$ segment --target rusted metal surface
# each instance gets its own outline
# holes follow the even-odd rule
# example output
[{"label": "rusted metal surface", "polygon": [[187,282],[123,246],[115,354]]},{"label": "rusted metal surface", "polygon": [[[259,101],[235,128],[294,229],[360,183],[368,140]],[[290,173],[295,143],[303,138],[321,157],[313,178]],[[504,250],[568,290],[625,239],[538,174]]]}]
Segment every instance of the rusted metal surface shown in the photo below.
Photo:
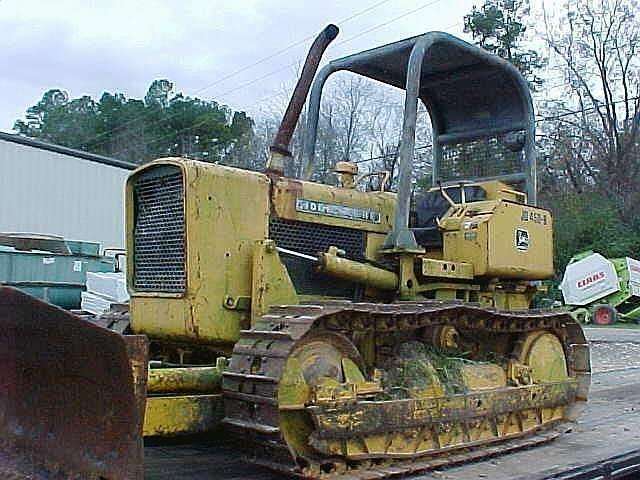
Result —
[{"label": "rusted metal surface", "polygon": [[194,435],[212,431],[218,427],[223,416],[223,403],[221,394],[174,395],[163,396],[149,396],[146,400],[145,420],[143,432],[145,437],[173,437],[179,435]]},{"label": "rusted metal surface", "polygon": [[66,311],[43,302],[12,288],[2,287],[0,291],[0,401],[0,424],[1,452],[18,452],[23,462],[43,468],[65,478],[139,479],[143,478],[142,417],[145,396],[147,345],[145,337],[124,337],[81,319]]},{"label": "rusted metal surface", "polygon": [[151,369],[149,372],[147,390],[150,394],[175,393],[215,393],[220,391],[221,379],[221,372],[216,366],[211,367],[197,367],[163,368]]},{"label": "rusted metal surface", "polygon": [[[418,472],[449,464],[457,458],[474,459],[513,448],[523,448],[555,438],[554,426],[574,416],[572,411],[587,398],[590,380],[589,347],[580,327],[565,313],[532,311],[506,312],[453,302],[426,301],[389,304],[357,304],[346,302],[335,302],[318,305],[276,307],[257,321],[252,330],[244,331],[234,351],[229,371],[224,374],[226,426],[241,435],[245,444],[251,443],[252,454],[256,462],[290,474],[316,477],[322,473],[347,474],[359,479],[380,478]],[[460,440],[450,441],[442,448],[437,447],[424,456],[403,454],[405,460],[394,458],[389,466],[372,468],[368,461],[363,463],[358,460],[368,456],[348,455],[347,450],[355,444],[339,443],[336,433],[316,431],[311,437],[328,436],[333,443],[347,449],[324,460],[291,457],[291,445],[286,441],[287,419],[278,406],[279,386],[287,361],[295,347],[313,332],[334,332],[349,336],[373,332],[378,339],[376,356],[385,357],[393,352],[385,352],[385,339],[396,333],[414,331],[440,325],[451,325],[461,330],[502,334],[522,334],[542,330],[554,332],[560,339],[566,352],[569,373],[573,379],[558,386],[534,386],[535,392],[523,388],[521,394],[497,401],[496,406],[513,412],[514,418],[505,418],[488,409],[482,419],[492,426],[477,431],[496,433],[478,440],[470,435],[471,429],[464,425]],[[332,413],[336,419],[348,420],[350,416],[336,404]],[[391,440],[397,429],[392,421],[376,427],[386,429]],[[455,454],[456,448],[474,446],[473,453]],[[355,440],[362,434],[354,424],[349,433]],[[384,451],[378,458],[390,458]],[[544,398],[533,401],[538,394]],[[520,390],[511,387],[512,393]],[[471,427],[476,427],[465,418]]]},{"label": "rusted metal surface", "polygon": [[[494,444],[495,455],[474,462],[470,452],[450,453],[447,459],[468,457],[449,468],[437,468],[432,472],[402,477],[414,480],[464,480],[475,479],[508,480],[561,480],[631,479],[640,474],[640,411],[637,407],[640,402],[640,350],[637,343],[640,339],[640,331],[613,329],[586,329],[586,334],[592,341],[594,332],[599,343],[592,345],[594,378],[587,408],[577,424],[571,425],[572,431],[547,444],[528,449],[510,450],[510,442]],[[146,480],[282,480],[281,474],[243,462],[236,446],[229,442],[229,436],[224,432],[219,435],[176,443],[147,445],[145,450]],[[617,346],[626,345],[629,350],[625,352],[625,364],[620,361]],[[533,441],[537,435],[520,440]],[[612,438],[616,441],[602,441]]]},{"label": "rusted metal surface", "polygon": [[335,39],[338,34],[339,30],[337,26],[330,24],[318,35],[309,51],[301,74],[299,78],[273,143],[271,149],[285,155],[290,156],[289,145],[314,77],[323,54],[330,43]]},{"label": "rusted metal surface", "polygon": [[[393,401],[369,401],[362,405],[355,403],[343,405],[329,404],[310,407],[315,423],[323,428],[317,432],[317,438],[347,438],[360,435],[383,433],[391,426],[395,430],[419,428],[436,423],[445,424],[454,422],[469,421],[487,416],[504,415],[527,409],[553,408],[562,405],[568,405],[575,397],[575,382],[559,382],[556,384],[536,385],[461,395],[449,404],[438,398],[397,400]],[[481,408],[474,407],[481,404]]]}]

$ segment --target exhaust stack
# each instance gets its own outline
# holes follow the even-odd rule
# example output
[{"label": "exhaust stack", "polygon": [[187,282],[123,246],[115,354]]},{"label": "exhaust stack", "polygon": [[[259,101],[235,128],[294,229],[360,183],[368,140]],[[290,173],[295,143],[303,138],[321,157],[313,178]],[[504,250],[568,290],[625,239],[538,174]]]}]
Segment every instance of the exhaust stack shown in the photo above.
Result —
[{"label": "exhaust stack", "polygon": [[307,55],[302,72],[298,80],[274,140],[270,148],[270,154],[266,169],[267,173],[283,175],[285,158],[290,158],[289,145],[316,72],[323,54],[328,46],[338,35],[339,30],[336,25],[329,24],[315,39]]}]

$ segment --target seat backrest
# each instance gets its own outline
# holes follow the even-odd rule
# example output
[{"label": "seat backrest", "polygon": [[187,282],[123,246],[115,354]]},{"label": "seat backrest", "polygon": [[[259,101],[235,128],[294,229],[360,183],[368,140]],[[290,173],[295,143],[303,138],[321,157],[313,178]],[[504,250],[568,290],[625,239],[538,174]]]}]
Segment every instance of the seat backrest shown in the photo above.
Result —
[{"label": "seat backrest", "polygon": [[[442,218],[450,207],[449,203],[441,193],[437,190],[433,190],[417,195],[415,199],[415,221],[413,227],[418,228],[428,228],[437,227],[436,218]],[[486,199],[486,193],[484,189],[477,185],[468,185],[464,187],[466,202],[482,201]],[[446,188],[446,192],[455,203],[461,203],[461,186],[454,186]]]}]

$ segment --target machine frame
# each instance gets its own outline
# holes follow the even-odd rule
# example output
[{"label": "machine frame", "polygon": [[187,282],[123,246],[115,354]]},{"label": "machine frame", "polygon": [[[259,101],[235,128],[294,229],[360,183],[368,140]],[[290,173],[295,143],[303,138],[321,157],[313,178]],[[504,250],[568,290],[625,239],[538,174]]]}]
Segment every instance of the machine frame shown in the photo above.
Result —
[{"label": "machine frame", "polygon": [[[414,251],[420,249],[408,227],[418,100],[423,102],[431,117],[433,136],[433,184],[438,185],[443,179],[444,148],[448,145],[523,131],[522,147],[523,155],[521,169],[505,174],[458,179],[480,181],[494,180],[523,184],[531,205],[536,205],[536,167],[534,110],[527,82],[512,64],[479,48],[443,32],[430,32],[425,34],[362,52],[332,61],[318,72],[310,94],[307,130],[304,146],[304,177],[310,178],[313,171],[320,107],[323,87],[330,76],[338,71],[349,71],[406,90],[399,158],[398,199],[394,228],[386,243],[387,247],[397,250]],[[447,96],[438,94],[444,83],[458,94],[460,99],[457,104],[445,103]],[[504,80],[482,83],[482,97],[478,98],[478,82],[488,76]],[[501,111],[488,112],[483,108],[499,106]]]}]

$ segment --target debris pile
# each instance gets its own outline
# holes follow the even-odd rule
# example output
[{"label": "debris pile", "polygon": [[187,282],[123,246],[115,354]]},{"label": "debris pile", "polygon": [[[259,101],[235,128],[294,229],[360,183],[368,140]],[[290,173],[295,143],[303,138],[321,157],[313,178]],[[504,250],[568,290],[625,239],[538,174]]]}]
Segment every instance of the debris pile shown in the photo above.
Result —
[{"label": "debris pile", "polygon": [[440,396],[444,394],[452,394],[463,393],[467,390],[462,377],[462,366],[470,360],[453,356],[449,353],[419,341],[410,341],[401,344],[392,360],[385,370],[383,381],[385,393],[392,399]]}]

